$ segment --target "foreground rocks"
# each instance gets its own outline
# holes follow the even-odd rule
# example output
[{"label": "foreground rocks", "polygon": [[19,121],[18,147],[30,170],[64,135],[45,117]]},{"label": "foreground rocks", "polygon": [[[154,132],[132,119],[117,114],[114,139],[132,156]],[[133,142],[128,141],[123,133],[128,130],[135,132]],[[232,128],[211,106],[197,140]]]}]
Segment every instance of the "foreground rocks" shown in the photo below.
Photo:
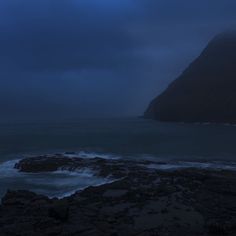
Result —
[{"label": "foreground rocks", "polygon": [[[168,235],[173,236],[236,235],[236,172],[192,169],[165,171],[147,168],[149,162],[140,163],[122,160],[103,160],[99,158],[86,160],[78,158],[66,160],[61,156],[53,157],[40,157],[23,160],[15,166],[22,171],[33,172],[55,170],[52,165],[55,161],[55,168],[72,168],[71,170],[88,167],[96,170],[98,175],[105,176],[113,176],[117,180],[111,183],[96,187],[90,187],[71,196],[60,200],[52,199],[26,191],[8,191],[3,199],[0,209],[0,235],[28,236],[59,235],[67,236],[82,235],[98,236],[149,235],[161,236]],[[46,163],[51,163],[48,167]]]}]

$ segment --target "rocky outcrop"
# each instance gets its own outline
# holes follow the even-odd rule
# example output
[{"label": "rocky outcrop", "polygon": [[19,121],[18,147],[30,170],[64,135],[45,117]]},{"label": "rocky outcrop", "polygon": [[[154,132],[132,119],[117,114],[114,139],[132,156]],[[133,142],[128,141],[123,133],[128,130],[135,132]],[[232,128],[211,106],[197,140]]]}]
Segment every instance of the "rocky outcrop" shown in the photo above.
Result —
[{"label": "rocky outcrop", "polygon": [[[108,160],[100,158],[91,158],[86,159],[78,157],[70,158],[62,154],[57,154],[55,155],[49,155],[39,156],[28,158],[23,159],[18,162],[15,166],[15,168],[22,172],[30,173],[47,172],[61,170],[74,171],[78,171],[88,169],[94,172],[97,176],[102,177],[109,177],[114,179],[123,177],[127,175],[131,171],[136,171],[137,167],[140,171],[141,166],[134,165],[134,161],[113,159]],[[148,161],[140,161],[139,164],[142,165],[149,163]]]},{"label": "rocky outcrop", "polygon": [[[130,236],[138,235],[142,236],[163,235],[174,236],[178,235],[187,236],[227,235],[231,236],[236,235],[236,172],[226,171],[203,170],[194,168],[181,170],[163,171],[158,170],[151,166],[149,162],[133,162],[129,160],[102,160],[98,158],[85,160],[92,167],[101,169],[100,173],[110,174],[114,171],[120,178],[113,182],[95,187],[90,187],[71,196],[63,199],[52,199],[26,191],[9,191],[2,200],[0,208],[0,236],[30,236],[34,235],[39,236],[55,235],[62,236],[89,236],[121,236],[125,235]],[[38,162],[41,172],[49,169],[44,167],[52,157],[37,157],[22,160],[16,167],[23,171],[40,171],[36,167]],[[54,163],[58,169],[58,156],[50,161],[50,169]],[[80,168],[77,162],[71,158],[70,163],[74,161],[76,168]],[[60,163],[66,164],[60,158]]]},{"label": "rocky outcrop", "polygon": [[155,119],[162,121],[193,122],[233,123],[236,123],[236,56],[236,32],[226,32],[215,37],[197,59],[184,71],[182,75],[178,78],[160,95],[152,101],[145,113],[145,117]]}]

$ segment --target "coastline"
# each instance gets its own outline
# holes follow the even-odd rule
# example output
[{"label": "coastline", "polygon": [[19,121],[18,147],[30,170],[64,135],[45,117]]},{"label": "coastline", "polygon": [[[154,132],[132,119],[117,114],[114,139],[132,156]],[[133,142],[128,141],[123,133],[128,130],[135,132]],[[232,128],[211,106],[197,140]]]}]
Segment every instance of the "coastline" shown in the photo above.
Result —
[{"label": "coastline", "polygon": [[[0,208],[0,228],[3,235],[28,235],[162,235],[232,235],[236,234],[236,171],[193,167],[164,169],[149,167],[154,163],[150,161],[134,161],[130,160],[93,158],[89,159],[77,158],[71,158],[60,156],[43,156],[22,159],[16,166],[21,172],[41,172],[58,169],[62,170],[73,171],[86,167],[95,171],[97,176],[113,180],[108,183],[86,188],[62,199],[50,198],[27,191],[8,191],[2,200]],[[155,165],[166,165],[160,162]]]}]

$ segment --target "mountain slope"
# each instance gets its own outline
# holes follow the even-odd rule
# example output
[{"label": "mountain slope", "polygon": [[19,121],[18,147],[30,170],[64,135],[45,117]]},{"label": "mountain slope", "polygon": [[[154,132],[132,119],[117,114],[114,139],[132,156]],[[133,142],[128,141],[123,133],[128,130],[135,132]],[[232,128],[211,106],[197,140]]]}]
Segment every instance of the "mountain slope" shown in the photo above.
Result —
[{"label": "mountain slope", "polygon": [[222,123],[227,122],[232,123],[236,123],[236,32],[226,32],[215,37],[197,59],[183,72],[181,76],[171,83],[165,91],[151,102],[144,116],[147,118],[151,118],[163,121],[194,122],[211,122]]}]

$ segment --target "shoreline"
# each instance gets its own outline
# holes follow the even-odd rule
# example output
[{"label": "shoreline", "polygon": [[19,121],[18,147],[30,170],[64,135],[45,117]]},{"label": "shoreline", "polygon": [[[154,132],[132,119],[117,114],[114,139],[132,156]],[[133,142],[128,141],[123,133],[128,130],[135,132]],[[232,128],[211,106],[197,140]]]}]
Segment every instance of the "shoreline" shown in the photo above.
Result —
[{"label": "shoreline", "polygon": [[72,172],[85,167],[94,170],[98,176],[105,178],[109,176],[114,181],[96,186],[91,186],[62,199],[50,198],[24,190],[14,191],[8,191],[2,200],[0,208],[0,229],[3,235],[18,235],[22,236],[39,235],[81,235],[85,236],[94,235],[158,235],[162,236],[169,235],[179,235],[183,236],[196,235],[228,235],[233,236],[236,232],[236,171],[192,168],[164,170],[147,167],[153,162],[147,161],[136,161],[117,159],[107,159],[95,158],[91,159],[73,158],[66,158],[62,156],[40,156],[23,159],[14,166],[22,173],[45,173],[49,170],[62,169]]},{"label": "shoreline", "polygon": [[[122,177],[120,173],[117,178],[112,177],[113,173],[111,171],[102,176],[99,175],[97,168],[104,169],[107,167],[100,164],[96,167],[96,160],[99,160],[102,164],[106,162],[112,164],[112,165],[120,163],[124,165],[133,163],[134,165],[155,171],[173,171],[193,169],[205,171],[236,171],[236,162],[232,161],[227,161],[185,160],[172,160],[156,159],[150,156],[144,156],[141,158],[136,159],[128,158],[123,158],[113,154],[101,154],[81,152],[66,152],[64,153],[36,155],[26,155],[26,157],[6,161],[0,164],[0,170],[3,178],[0,184],[4,185],[4,179],[7,179],[6,186],[10,183],[9,182],[13,184],[16,177],[20,187],[16,188],[12,188],[10,184],[8,188],[9,189],[22,189],[35,192],[38,194],[42,194],[50,198],[58,197],[59,198],[67,197],[78,191],[83,190],[91,186],[99,186],[116,180]],[[28,160],[33,164],[37,159],[41,160],[44,166],[43,166],[38,170],[33,169],[23,170],[16,169],[17,164]],[[63,186],[60,182],[63,178],[67,178],[66,183],[79,182],[90,179],[88,183],[84,183],[82,186],[74,187],[75,185],[68,189],[68,185]],[[53,188],[51,192],[43,192],[41,189],[57,186],[57,181],[60,189],[60,193],[53,193]],[[48,164],[53,165],[55,164],[57,159],[64,159],[66,161],[61,163],[59,166],[55,165],[52,169],[44,169]],[[46,184],[41,186],[40,191],[36,191],[41,181],[41,177],[45,179]],[[24,182],[29,180],[32,182],[33,186],[24,186]],[[71,160],[71,163],[67,164],[67,160]],[[50,159],[52,159],[52,163],[48,163]],[[83,163],[81,167],[81,160],[83,160]],[[4,196],[6,194],[2,194],[0,197]]]}]

